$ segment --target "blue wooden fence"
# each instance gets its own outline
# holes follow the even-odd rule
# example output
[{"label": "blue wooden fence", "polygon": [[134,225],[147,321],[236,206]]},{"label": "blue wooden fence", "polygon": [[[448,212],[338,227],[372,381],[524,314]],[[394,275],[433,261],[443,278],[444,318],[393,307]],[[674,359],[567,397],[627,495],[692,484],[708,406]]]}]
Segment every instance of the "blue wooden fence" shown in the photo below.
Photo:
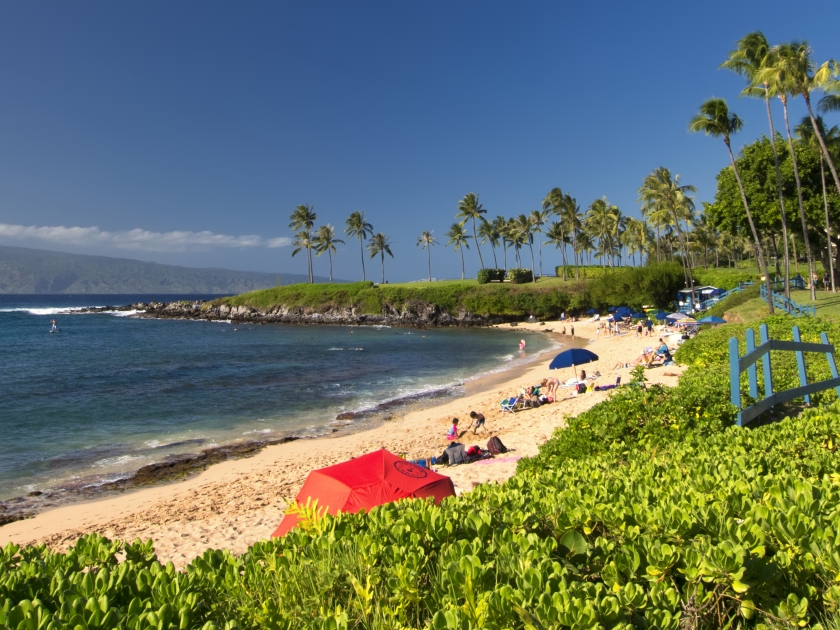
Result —
[{"label": "blue wooden fence", "polygon": [[[812,316],[816,316],[816,309],[814,305],[804,306],[791,299],[787,298],[782,294],[771,291],[771,296],[774,307],[781,309],[790,314],[796,316],[808,315]],[[763,283],[760,287],[760,292],[761,298],[769,303],[767,295],[766,287]]]},{"label": "blue wooden fence", "polygon": [[[760,345],[755,347],[755,334],[752,328],[746,330],[746,355],[739,356],[738,339],[733,337],[729,339],[730,371],[730,392],[732,404],[738,408],[737,425],[743,426],[777,404],[802,397],[809,405],[811,394],[834,387],[840,398],[840,380],[834,354],[834,345],[829,343],[826,333],[821,332],[821,343],[802,343],[798,325],[792,328],[793,341],[769,340],[767,325],[763,324],[760,327]],[[795,388],[778,392],[773,391],[772,371],[770,350],[779,351],[794,351],[796,355],[800,386]],[[812,352],[826,354],[832,378],[814,383],[808,384],[803,352]],[[740,376],[745,370],[748,374],[749,396],[758,402],[751,407],[741,408]],[[759,400],[756,364],[760,359],[762,363],[764,397]]]}]

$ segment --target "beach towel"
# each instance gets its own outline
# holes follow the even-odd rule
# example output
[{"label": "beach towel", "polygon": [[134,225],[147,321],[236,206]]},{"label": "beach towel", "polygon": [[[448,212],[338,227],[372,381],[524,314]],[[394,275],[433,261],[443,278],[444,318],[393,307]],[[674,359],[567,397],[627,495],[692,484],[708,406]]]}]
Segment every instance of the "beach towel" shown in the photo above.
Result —
[{"label": "beach towel", "polygon": [[445,450],[444,454],[445,458],[449,465],[456,465],[465,463],[467,459],[466,449],[462,443],[452,442],[449,447]]}]

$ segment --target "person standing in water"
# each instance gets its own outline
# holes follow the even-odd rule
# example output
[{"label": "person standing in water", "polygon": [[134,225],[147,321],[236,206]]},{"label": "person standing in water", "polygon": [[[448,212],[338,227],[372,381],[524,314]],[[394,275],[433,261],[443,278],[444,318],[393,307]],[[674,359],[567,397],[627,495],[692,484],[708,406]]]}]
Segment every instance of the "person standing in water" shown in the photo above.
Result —
[{"label": "person standing in water", "polygon": [[52,320],[51,321],[51,327],[50,332],[56,332],[58,331],[57,324],[56,320],[54,319]]}]

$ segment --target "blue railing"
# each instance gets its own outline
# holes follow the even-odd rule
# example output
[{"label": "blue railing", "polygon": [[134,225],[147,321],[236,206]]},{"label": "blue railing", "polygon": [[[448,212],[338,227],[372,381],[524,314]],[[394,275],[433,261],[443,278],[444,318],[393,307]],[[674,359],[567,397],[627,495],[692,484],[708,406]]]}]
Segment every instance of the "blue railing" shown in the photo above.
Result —
[{"label": "blue railing", "polygon": [[[795,289],[802,290],[806,289],[806,285],[805,280],[801,276],[797,276],[789,279],[790,288]],[[774,290],[784,290],[784,280],[779,280],[777,276],[777,279],[771,283],[771,288]]]},{"label": "blue railing", "polygon": [[[791,299],[785,297],[784,295],[771,291],[771,298],[774,307],[781,309],[790,314],[796,316],[801,316],[805,315],[816,316],[816,308],[813,304],[804,306]],[[762,299],[769,302],[765,285],[760,285],[760,294]]]},{"label": "blue railing", "polygon": [[[753,284],[753,282],[739,282],[738,286],[722,294],[698,302],[699,308],[700,311],[704,311],[713,306],[723,299],[734,293],[738,292]],[[693,305],[689,299],[688,301],[681,305],[679,305],[679,312],[690,314],[694,311]]]},{"label": "blue railing", "polygon": [[[792,327],[793,341],[772,340],[768,338],[767,326],[763,323],[760,327],[761,346],[755,347],[755,334],[752,328],[746,330],[746,356],[739,356],[738,339],[733,337],[729,339],[730,371],[730,392],[732,404],[738,408],[737,425],[743,426],[767,410],[780,403],[803,397],[806,403],[810,405],[810,395],[834,387],[840,398],[840,380],[834,355],[835,349],[829,342],[825,332],[820,333],[821,343],[802,343],[798,326]],[[800,385],[795,388],[778,392],[773,391],[772,369],[770,350],[777,351],[795,351]],[[831,379],[808,384],[803,352],[814,352],[826,355],[831,373]],[[741,407],[740,376],[745,370],[748,374],[749,394],[758,403],[746,408]],[[758,360],[762,360],[764,397],[759,400],[756,366]]]}]

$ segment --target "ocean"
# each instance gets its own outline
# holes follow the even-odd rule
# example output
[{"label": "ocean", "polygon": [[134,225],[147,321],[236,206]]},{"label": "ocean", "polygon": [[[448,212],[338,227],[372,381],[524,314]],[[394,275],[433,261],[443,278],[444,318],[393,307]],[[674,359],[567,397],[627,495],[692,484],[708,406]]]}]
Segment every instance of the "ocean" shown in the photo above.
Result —
[{"label": "ocean", "polygon": [[[221,445],[285,436],[312,437],[373,426],[408,408],[433,404],[437,398],[463,395],[468,380],[526,362],[554,344],[547,336],[514,330],[460,329],[419,330],[382,327],[256,325],[201,321],[142,319],[122,312],[79,314],[73,308],[214,297],[129,295],[37,296],[0,295],[0,500],[53,489],[94,488],[106,482],[127,478],[143,466]],[[525,337],[528,351],[520,354],[517,343]],[[50,334],[50,319],[57,319],[59,332]]]}]

